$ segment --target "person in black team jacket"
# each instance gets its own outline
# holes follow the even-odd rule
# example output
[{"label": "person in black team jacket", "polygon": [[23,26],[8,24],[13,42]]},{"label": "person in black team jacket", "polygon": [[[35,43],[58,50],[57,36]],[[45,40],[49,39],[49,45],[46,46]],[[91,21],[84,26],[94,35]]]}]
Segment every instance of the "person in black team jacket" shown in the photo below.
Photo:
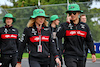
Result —
[{"label": "person in black team jacket", "polygon": [[68,13],[67,18],[67,22],[61,24],[57,31],[57,37],[60,38],[64,37],[64,48],[65,52],[64,53],[64,57],[65,65],[68,67],[85,67],[85,52],[84,54],[85,48],[83,47],[85,40],[87,44],[87,45],[89,48],[91,52],[92,56],[92,62],[95,62],[96,60],[95,52],[94,50],[94,46],[93,39],[92,39],[88,25],[82,22],[81,23],[78,17],[80,13],[80,12],[84,12],[80,10],[79,5],[75,4],[71,4],[70,3],[69,8],[66,13]]},{"label": "person in black team jacket", "polygon": [[60,62],[58,54],[55,46],[54,41],[51,37],[51,36],[50,32],[51,33],[49,28],[47,27],[48,23],[45,19],[45,18],[49,17],[45,15],[45,11],[42,9],[35,9],[33,12],[33,16],[31,16],[31,18],[28,23],[26,28],[24,29],[23,36],[21,42],[21,44],[19,50],[18,57],[18,61],[16,67],[21,67],[21,61],[24,48],[25,50],[26,43],[28,44],[29,56],[29,63],[30,67],[47,67],[50,61],[49,55],[50,57],[50,52],[52,52],[55,58],[56,63],[60,64],[59,65],[59,67],[61,67],[61,62]]},{"label": "person in black team jacket", "polygon": [[[86,16],[87,15],[83,14],[81,15],[80,16],[80,21],[84,23],[86,23],[87,19],[86,20]],[[86,63],[88,51],[88,45],[87,47],[86,42],[84,46],[85,48],[85,56],[86,54],[85,65]],[[94,44],[94,49],[95,51],[96,47]]]},{"label": "person in black team jacket", "polygon": [[13,16],[12,14],[8,13],[3,17],[3,21],[6,25],[5,26],[0,28],[0,46],[1,58],[2,66],[0,67],[9,67],[10,62],[11,64],[11,66],[14,67],[15,67],[15,66],[17,63],[17,59],[18,47],[19,43],[18,30],[12,26],[12,23],[16,21],[16,20]]},{"label": "person in black team jacket", "polygon": [[[60,16],[59,18],[58,15],[52,15],[50,18],[50,26],[49,26],[51,30],[51,35],[53,39],[55,42],[56,48],[59,54],[60,60],[62,60],[62,58],[60,48],[58,44],[58,38],[56,37],[57,27],[58,26],[60,21],[59,20]],[[52,54],[50,54],[50,67],[55,67],[56,63],[55,64],[55,60]]]}]

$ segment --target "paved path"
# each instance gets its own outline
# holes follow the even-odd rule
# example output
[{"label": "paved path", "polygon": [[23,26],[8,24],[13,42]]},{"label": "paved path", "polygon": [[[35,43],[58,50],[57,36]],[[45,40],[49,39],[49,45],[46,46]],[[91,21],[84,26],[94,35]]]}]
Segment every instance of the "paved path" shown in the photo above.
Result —
[{"label": "paved path", "polygon": [[91,59],[88,59],[86,63],[86,67],[100,67],[100,59],[97,59],[97,60],[94,64]]},{"label": "paved path", "polygon": [[[94,63],[93,64],[91,59],[88,59],[86,65],[86,67],[100,67],[100,59],[96,59],[98,60]],[[23,59],[22,62],[22,67],[29,67],[28,60],[29,59]],[[63,67],[66,67],[64,64]],[[11,66],[10,65],[10,67],[11,67]]]}]

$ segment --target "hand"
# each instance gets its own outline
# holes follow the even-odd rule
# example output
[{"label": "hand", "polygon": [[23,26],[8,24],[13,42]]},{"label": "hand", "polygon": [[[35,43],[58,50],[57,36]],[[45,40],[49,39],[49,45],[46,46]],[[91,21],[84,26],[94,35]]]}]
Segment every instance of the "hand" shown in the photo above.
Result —
[{"label": "hand", "polygon": [[96,49],[96,45],[94,45],[94,51]]},{"label": "hand", "polygon": [[50,56],[47,57],[50,58]]},{"label": "hand", "polygon": [[94,55],[92,55],[92,62],[96,62],[96,56]]},{"label": "hand", "polygon": [[68,13],[67,16],[66,21],[70,23],[71,17],[71,15],[70,17]]},{"label": "hand", "polygon": [[61,60],[60,62],[59,58],[56,58],[55,60],[57,64],[58,64],[60,65],[56,67],[61,67]]},{"label": "hand", "polygon": [[0,67],[2,66],[2,63],[0,61]]},{"label": "hand", "polygon": [[17,67],[21,67],[21,63],[17,63],[16,66]]}]

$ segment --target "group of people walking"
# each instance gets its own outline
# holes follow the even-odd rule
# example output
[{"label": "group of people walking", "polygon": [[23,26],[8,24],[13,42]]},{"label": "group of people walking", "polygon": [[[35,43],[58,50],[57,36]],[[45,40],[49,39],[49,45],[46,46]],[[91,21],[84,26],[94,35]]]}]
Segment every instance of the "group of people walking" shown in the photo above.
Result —
[{"label": "group of people walking", "polygon": [[[29,56],[28,61],[29,59],[29,66],[32,67],[55,67],[55,65],[58,67],[62,67],[63,62],[62,61],[62,54],[64,57],[64,59],[66,67],[85,67],[86,56],[85,51],[85,44],[90,49],[92,56],[92,61],[95,62],[96,60],[95,52],[94,49],[94,45],[93,40],[91,36],[90,30],[87,24],[81,21],[80,20],[78,16],[81,15],[79,14],[84,12],[80,9],[80,8],[78,4],[70,4],[68,10],[66,11],[67,15],[66,22],[60,24],[59,28],[58,26],[59,24],[60,23],[58,15],[52,15],[50,18],[50,24],[48,27],[48,23],[45,19],[50,17],[46,15],[44,10],[42,9],[34,9],[32,17],[31,15],[28,24],[27,22],[27,26],[24,30],[22,36],[22,37],[19,41],[18,30],[12,26],[12,22],[13,24],[16,20],[13,16],[12,14],[8,13],[4,16],[3,21],[5,24],[5,26],[1,27],[0,30],[0,59],[1,67],[9,67],[10,62],[12,66],[13,67],[22,67],[21,64],[22,57],[25,47],[26,49],[26,44],[27,44]],[[62,46],[62,38],[64,38],[64,43]],[[62,48],[63,46],[63,50]]]}]

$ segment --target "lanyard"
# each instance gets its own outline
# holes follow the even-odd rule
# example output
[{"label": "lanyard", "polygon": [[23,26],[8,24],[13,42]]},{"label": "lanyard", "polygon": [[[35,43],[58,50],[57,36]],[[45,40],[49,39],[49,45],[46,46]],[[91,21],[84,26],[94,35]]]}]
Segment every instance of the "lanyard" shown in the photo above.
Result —
[{"label": "lanyard", "polygon": [[39,37],[39,44],[37,48],[37,52],[42,52],[42,48],[41,41],[41,29],[39,29],[37,28],[38,33]]}]

